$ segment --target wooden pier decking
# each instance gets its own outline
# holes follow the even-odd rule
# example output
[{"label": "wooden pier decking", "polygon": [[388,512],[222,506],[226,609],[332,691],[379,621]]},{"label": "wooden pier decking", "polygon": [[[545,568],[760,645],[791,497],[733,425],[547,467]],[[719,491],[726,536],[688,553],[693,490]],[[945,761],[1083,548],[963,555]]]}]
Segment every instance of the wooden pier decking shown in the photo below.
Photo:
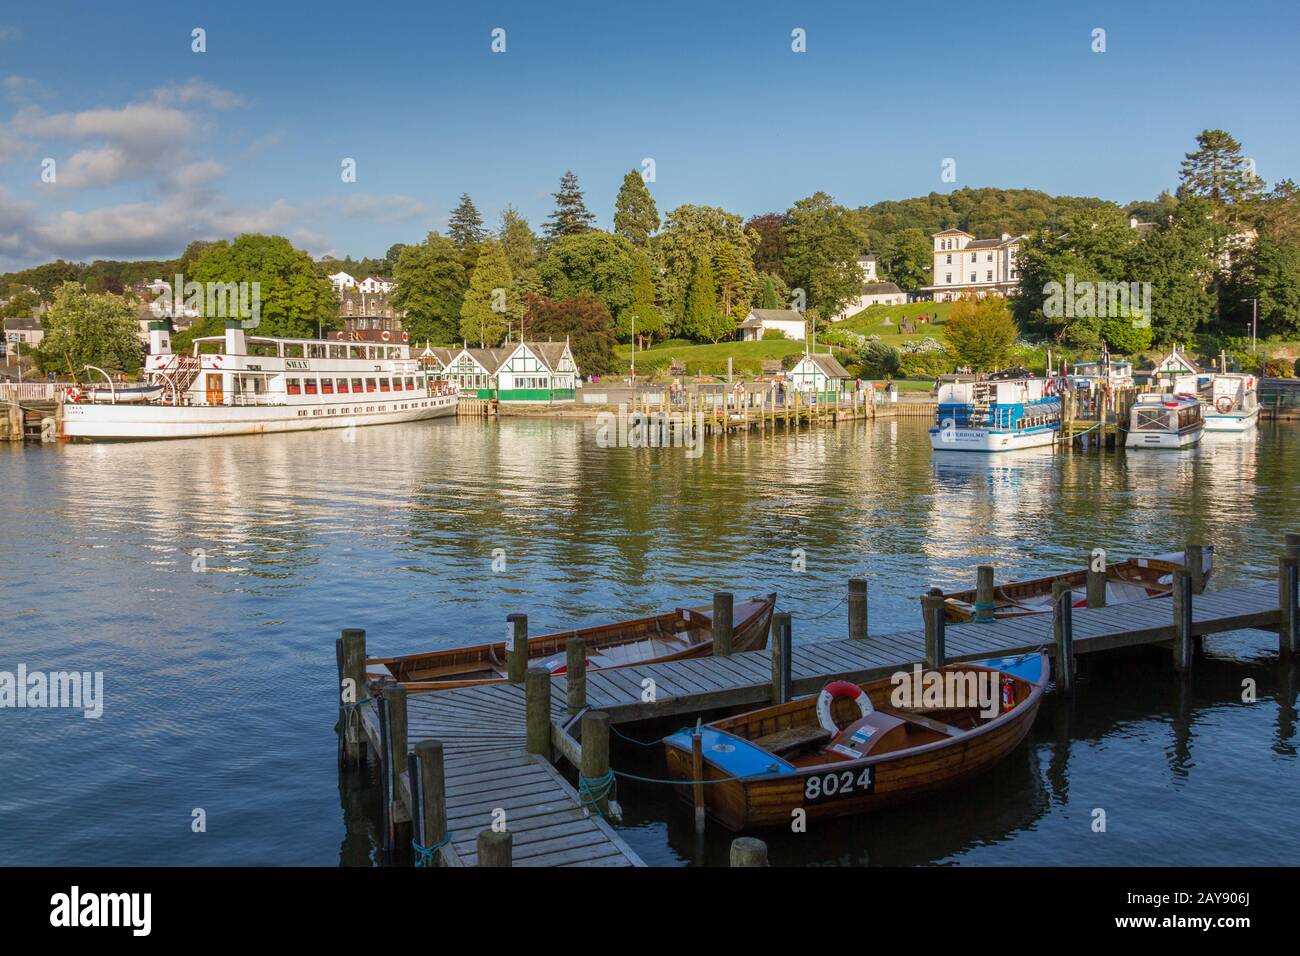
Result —
[{"label": "wooden pier decking", "polygon": [[[503,813],[513,841],[513,865],[556,866],[644,866],[601,814],[583,809],[598,801],[582,797],[551,764],[561,756],[580,770],[580,782],[609,776],[608,725],[672,717],[693,717],[730,708],[750,707],[818,691],[831,680],[863,682],[919,667],[1043,650],[1051,655],[1057,690],[1072,693],[1074,660],[1079,656],[1141,645],[1169,645],[1175,670],[1191,671],[1196,643],[1205,636],[1242,629],[1276,630],[1282,657],[1300,654],[1299,535],[1289,534],[1276,582],[1195,593],[1204,580],[1184,571],[1175,572],[1173,596],[1110,606],[1073,608],[1069,589],[1058,595],[1055,612],[952,625],[943,623],[942,598],[933,592],[921,602],[927,627],[886,634],[866,634],[866,586],[860,578],[849,584],[849,637],[790,644],[790,615],[776,614],[774,645],[769,649],[583,673],[581,642],[570,648],[570,677],[530,669],[526,684],[498,683],[408,695],[395,684],[391,696],[400,703],[400,752],[403,756],[426,741],[440,741],[445,778],[445,802],[433,830],[450,834],[442,865],[472,865],[479,859],[474,837]],[[371,749],[388,769],[406,762],[389,752],[375,702],[363,705],[361,725]],[[399,773],[390,818],[414,806],[405,773]],[[341,642],[340,674],[348,673],[347,652]],[[572,736],[581,715],[581,740]]]}]

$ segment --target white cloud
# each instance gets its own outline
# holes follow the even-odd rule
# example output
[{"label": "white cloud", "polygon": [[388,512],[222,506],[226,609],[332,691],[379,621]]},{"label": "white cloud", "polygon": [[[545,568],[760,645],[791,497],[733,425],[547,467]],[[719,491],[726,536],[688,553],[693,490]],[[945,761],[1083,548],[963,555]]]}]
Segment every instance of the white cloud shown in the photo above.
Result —
[{"label": "white cloud", "polygon": [[17,27],[6,25],[0,25],[0,43],[16,40],[22,35]]},{"label": "white cloud", "polygon": [[52,94],[43,84],[33,78],[13,74],[5,77],[0,83],[0,89],[7,100],[17,103],[27,103],[37,100],[44,100],[49,98]]},{"label": "white cloud", "polygon": [[188,190],[203,186],[223,176],[226,172],[226,166],[214,160],[204,160],[184,164],[168,176],[168,186],[175,189]]},{"label": "white cloud", "polygon": [[26,107],[16,114],[10,126],[25,137],[46,140],[97,140],[100,144],[82,149],[60,164],[59,186],[75,188],[102,186],[130,180],[151,178],[175,163],[177,157],[188,148],[195,126],[183,111],[154,104],[130,104],[119,109],[100,109],[49,114],[35,107]]},{"label": "white cloud", "polygon": [[215,110],[224,111],[241,108],[248,105],[242,96],[199,78],[192,78],[183,84],[169,83],[152,91],[153,99],[161,105],[205,106]]},{"label": "white cloud", "polygon": [[399,194],[379,194],[361,193],[343,200],[340,205],[341,213],[348,218],[378,223],[387,223],[405,221],[423,215],[427,209],[426,204],[417,198]]}]

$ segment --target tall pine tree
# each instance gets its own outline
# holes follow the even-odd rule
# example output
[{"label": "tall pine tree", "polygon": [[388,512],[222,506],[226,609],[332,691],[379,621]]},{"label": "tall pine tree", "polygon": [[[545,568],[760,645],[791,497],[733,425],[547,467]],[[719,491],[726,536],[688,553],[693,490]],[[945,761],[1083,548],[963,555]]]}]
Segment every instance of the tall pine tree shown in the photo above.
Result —
[{"label": "tall pine tree", "polygon": [[572,171],[567,171],[561,178],[559,190],[553,194],[556,202],[556,209],[549,217],[544,229],[547,239],[552,241],[561,237],[586,231],[592,228],[595,218],[586,207],[584,197],[576,176]]},{"label": "tall pine tree", "polygon": [[614,232],[625,237],[642,250],[649,250],[650,236],[658,230],[660,221],[656,205],[641,175],[634,169],[626,174],[617,196],[614,223]]},{"label": "tall pine tree", "polygon": [[460,252],[477,247],[486,236],[482,217],[468,194],[463,193],[457,206],[452,212],[448,222],[448,234]]}]

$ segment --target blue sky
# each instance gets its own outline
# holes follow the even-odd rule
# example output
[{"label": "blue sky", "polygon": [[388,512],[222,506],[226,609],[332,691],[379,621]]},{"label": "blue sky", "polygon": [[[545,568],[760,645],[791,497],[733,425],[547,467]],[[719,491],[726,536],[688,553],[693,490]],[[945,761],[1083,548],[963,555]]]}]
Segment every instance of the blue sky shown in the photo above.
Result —
[{"label": "blue sky", "polygon": [[[820,188],[850,207],[966,186],[1024,187],[1127,201],[1176,185],[1178,163],[1202,128],[1223,127],[1238,137],[1266,182],[1300,177],[1300,138],[1292,70],[1300,34],[1300,13],[1292,3],[1254,3],[1245,14],[1212,3],[719,3],[500,3],[58,2],[0,6],[0,270],[60,257],[78,259],[175,256],[188,241],[252,230],[281,232],[315,254],[382,255],[388,246],[442,228],[461,191],[470,193],[491,224],[511,202],[538,227],[549,212],[559,175],[573,168],[602,227],[609,228],[620,178],[648,157],[656,163],[651,189],[662,212],[686,202],[717,205],[744,215],[780,210]],[[491,30],[506,30],[506,53],[491,52]],[[205,29],[207,52],[192,52],[191,30]],[[343,158],[356,159],[356,183],[339,176]],[[806,30],[806,53],[791,51],[793,29]],[[956,183],[940,180],[945,158],[956,160]],[[40,181],[45,158],[55,159],[56,182]],[[1105,29],[1105,53],[1092,52],[1094,28]]]}]

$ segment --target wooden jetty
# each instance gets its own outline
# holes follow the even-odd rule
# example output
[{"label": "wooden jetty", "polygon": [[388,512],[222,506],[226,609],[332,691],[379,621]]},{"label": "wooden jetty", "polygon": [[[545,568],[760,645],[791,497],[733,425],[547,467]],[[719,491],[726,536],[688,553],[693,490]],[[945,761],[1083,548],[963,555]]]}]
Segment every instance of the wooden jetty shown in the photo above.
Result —
[{"label": "wooden jetty", "polygon": [[60,435],[62,422],[62,407],[58,400],[60,391],[68,386],[64,383],[33,382],[29,383],[0,383],[0,439],[14,442],[31,441],[56,441]]},{"label": "wooden jetty", "polygon": [[457,403],[457,417],[496,417],[499,412],[499,404],[497,399],[475,398],[460,396]]},{"label": "wooden jetty", "polygon": [[[1068,586],[1059,587],[1053,613],[950,625],[945,622],[943,591],[932,589],[920,598],[921,627],[896,633],[868,634],[867,580],[851,579],[847,595],[848,637],[793,645],[790,614],[776,614],[771,649],[589,672],[580,640],[570,641],[567,672],[557,676],[542,668],[529,668],[522,683],[504,683],[407,696],[401,684],[386,685],[382,700],[348,704],[349,687],[364,687],[364,632],[346,630],[339,642],[341,752],[345,766],[376,756],[385,785],[386,833],[398,860],[405,845],[432,846],[441,865],[508,865],[559,865],[644,866],[605,819],[618,814],[609,755],[609,725],[754,707],[816,692],[831,680],[867,681],[914,669],[1045,649],[1050,654],[1056,691],[1072,695],[1078,656],[1144,645],[1168,646],[1175,672],[1189,676],[1204,637],[1244,628],[1277,632],[1280,658],[1300,656],[1300,534],[1288,533],[1275,582],[1205,592],[1198,545],[1188,545],[1189,570],[1175,572],[1172,598],[1104,606],[1105,589],[1088,587],[1088,607],[1074,608]],[[562,758],[578,772],[576,791],[552,764]],[[979,587],[991,590],[994,577],[986,565],[978,570]]]}]

